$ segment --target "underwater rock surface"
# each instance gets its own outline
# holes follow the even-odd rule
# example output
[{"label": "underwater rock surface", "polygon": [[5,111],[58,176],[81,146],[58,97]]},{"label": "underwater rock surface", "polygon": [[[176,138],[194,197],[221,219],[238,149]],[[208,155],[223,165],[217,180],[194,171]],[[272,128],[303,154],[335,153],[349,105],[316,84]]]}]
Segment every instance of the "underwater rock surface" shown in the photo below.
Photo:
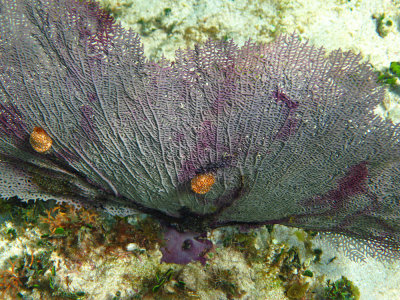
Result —
[{"label": "underwater rock surface", "polygon": [[181,228],[200,232],[207,229],[233,224],[283,224],[308,229],[342,234],[366,240],[373,250],[365,250],[363,245],[354,247],[373,256],[398,257],[400,244],[399,157],[399,127],[375,116],[372,111],[384,96],[369,65],[361,62],[360,56],[338,50],[328,54],[292,36],[282,36],[269,45],[257,45],[250,42],[240,48],[232,42],[209,41],[192,49],[177,51],[175,63],[146,61],[138,35],[123,29],[93,2],[71,1],[2,1],[0,5],[0,170],[0,196],[7,198],[17,196],[22,199],[54,199],[79,205],[103,208],[112,214],[125,216],[140,211],[151,214]]}]

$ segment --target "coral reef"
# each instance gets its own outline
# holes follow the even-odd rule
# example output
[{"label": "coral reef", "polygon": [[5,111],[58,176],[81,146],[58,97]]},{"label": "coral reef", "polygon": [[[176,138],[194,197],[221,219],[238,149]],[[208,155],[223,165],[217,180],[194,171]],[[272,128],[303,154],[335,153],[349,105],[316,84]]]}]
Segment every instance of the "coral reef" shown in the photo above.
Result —
[{"label": "coral reef", "polygon": [[[257,45],[249,42],[239,49],[232,41],[208,41],[204,45],[177,52],[175,63],[146,61],[137,35],[124,30],[93,2],[81,2],[61,0],[46,2],[38,1],[16,1],[2,11],[0,48],[5,55],[0,58],[3,71],[0,76],[0,169],[3,176],[0,180],[0,195],[7,198],[17,196],[24,200],[37,199],[57,199],[77,206],[101,208],[114,215],[125,216],[139,211],[150,214],[179,229],[202,233],[213,228],[235,224],[281,224],[343,235],[364,240],[373,248],[366,254],[378,257],[397,257],[400,243],[398,229],[399,207],[397,178],[399,174],[398,127],[375,116],[372,109],[383,100],[383,89],[376,84],[377,79],[369,66],[361,61],[360,56],[338,50],[325,57],[325,51],[299,41],[296,36],[282,36],[269,45]],[[45,141],[45,151],[36,151],[26,142],[38,134],[36,128],[40,128],[40,141]],[[206,189],[193,190],[193,179],[209,177]],[[75,14],[85,14],[84,24],[76,21]],[[61,6],[68,12],[55,17]],[[21,49],[26,53],[22,59],[19,55]]]},{"label": "coral reef", "polygon": [[[221,41],[209,40],[191,49],[178,51],[174,62],[146,60],[137,35],[115,24],[113,18],[91,1],[58,0],[48,1],[21,1],[0,1],[0,142],[0,197],[27,201],[33,199],[58,200],[58,204],[45,208],[36,224],[37,210],[21,209],[29,228],[21,228],[11,219],[1,231],[17,252],[3,260],[0,289],[6,297],[37,293],[53,297],[156,297],[207,297],[216,293],[229,299],[252,295],[264,297],[269,291],[257,290],[255,282],[267,281],[273,271],[286,298],[301,299],[315,293],[318,279],[301,257],[312,256],[314,263],[321,263],[322,250],[313,247],[308,237],[320,231],[356,261],[374,257],[382,260],[399,258],[399,127],[376,117],[372,109],[383,100],[384,91],[375,81],[380,78],[393,86],[398,67],[395,62],[389,69],[390,76],[376,77],[373,70],[359,56],[338,50],[328,54],[299,40],[297,35],[281,36],[268,46],[247,42],[241,48],[224,36]],[[251,227],[264,225],[283,224],[313,231],[295,233],[305,248],[275,246],[272,237],[266,244]],[[119,268],[118,289],[111,292],[109,286],[82,288],[98,271],[110,276],[112,267]],[[238,224],[250,232],[227,233],[219,227]],[[175,25],[166,26],[161,17],[152,24],[171,35]],[[135,215],[140,211],[162,220],[162,225]],[[379,16],[377,33],[390,37]],[[209,27],[204,31],[216,38],[220,35],[217,28]],[[199,282],[189,281],[187,268],[199,276]],[[142,268],[132,275],[124,261]],[[143,21],[142,34],[149,34],[148,21]],[[212,237],[216,232],[223,236],[223,243]],[[120,218],[102,217],[102,210]],[[188,266],[159,264],[159,260]],[[172,14],[171,9],[163,9],[163,17]],[[18,246],[25,237],[25,250]],[[342,286],[328,282],[328,288]],[[258,265],[268,265],[268,273]],[[10,213],[9,203],[3,209]]]},{"label": "coral reef", "polygon": [[[170,263],[160,263],[163,242],[158,235],[160,231],[159,224],[150,218],[142,216],[124,219],[96,214],[89,210],[76,210],[69,206],[52,204],[48,202],[38,210],[37,203],[26,204],[25,213],[35,217],[28,222],[23,215],[15,215],[13,220],[0,225],[0,263],[2,270],[0,274],[0,291],[5,299],[17,297],[39,299],[175,299],[238,299],[242,298],[297,299],[317,294],[322,296],[326,287],[324,277],[311,275],[308,268],[316,256],[312,251],[312,236],[302,231],[300,244],[307,244],[310,249],[306,251],[274,241],[272,228],[247,229],[245,234],[240,228],[229,228],[222,230],[214,230],[208,237],[215,245],[214,249],[206,254],[207,260],[204,265],[197,261],[182,265]],[[15,229],[18,239],[9,234],[10,228]]]}]

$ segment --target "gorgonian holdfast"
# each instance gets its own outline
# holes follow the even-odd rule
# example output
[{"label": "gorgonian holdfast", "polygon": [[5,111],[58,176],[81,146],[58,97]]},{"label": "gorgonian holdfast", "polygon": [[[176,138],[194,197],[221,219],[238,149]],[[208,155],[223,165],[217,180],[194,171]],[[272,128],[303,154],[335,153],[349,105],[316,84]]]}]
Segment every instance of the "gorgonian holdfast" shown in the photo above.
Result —
[{"label": "gorgonian holdfast", "polygon": [[175,62],[145,60],[138,35],[123,29],[93,2],[69,0],[0,0],[0,195],[6,198],[16,196],[22,199],[54,199],[79,205],[100,207],[111,213],[124,216],[139,211],[151,214],[179,227],[197,232],[232,224],[283,224],[360,239],[372,247],[369,254],[381,257],[399,257],[400,238],[399,127],[375,116],[372,109],[382,101],[384,92],[376,83],[376,78],[370,66],[352,53],[338,50],[327,55],[323,48],[317,49],[293,35],[280,37],[267,46],[248,42],[240,48],[231,41],[209,41],[192,49],[177,51]]}]

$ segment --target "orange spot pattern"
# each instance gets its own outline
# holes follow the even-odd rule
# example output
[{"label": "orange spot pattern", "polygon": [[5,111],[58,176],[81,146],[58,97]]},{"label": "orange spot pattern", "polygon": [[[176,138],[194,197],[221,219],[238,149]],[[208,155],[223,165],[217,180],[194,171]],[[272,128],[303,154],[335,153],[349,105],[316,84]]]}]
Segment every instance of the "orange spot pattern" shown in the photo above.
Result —
[{"label": "orange spot pattern", "polygon": [[34,127],[33,131],[30,136],[30,143],[33,149],[38,152],[41,153],[48,151],[51,148],[52,144],[52,140],[50,137],[43,128],[39,127]]},{"label": "orange spot pattern", "polygon": [[209,173],[207,174],[199,174],[194,177],[191,181],[191,187],[194,192],[198,194],[203,194],[207,193],[215,182],[215,177],[213,174]]}]

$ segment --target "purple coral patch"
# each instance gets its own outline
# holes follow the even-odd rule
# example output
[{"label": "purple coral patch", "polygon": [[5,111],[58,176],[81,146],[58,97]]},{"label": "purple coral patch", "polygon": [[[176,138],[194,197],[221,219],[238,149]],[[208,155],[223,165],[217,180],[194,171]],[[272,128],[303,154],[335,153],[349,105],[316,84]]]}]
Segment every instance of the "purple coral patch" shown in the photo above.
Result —
[{"label": "purple coral patch", "polygon": [[200,234],[192,232],[187,232],[181,233],[172,228],[168,228],[164,235],[165,246],[161,248],[162,256],[161,262],[181,264],[186,264],[192,261],[200,261],[204,265],[206,261],[205,254],[210,251],[213,245],[212,242],[202,237]]},{"label": "purple coral patch", "polygon": [[339,181],[338,188],[329,192],[328,194],[329,198],[333,199],[336,205],[340,205],[346,197],[352,196],[366,192],[366,184],[368,176],[368,170],[366,161],[359,164],[351,167],[347,175]]},{"label": "purple coral patch", "polygon": [[356,165],[351,166],[346,176],[340,179],[336,188],[331,190],[327,193],[321,196],[316,196],[311,199],[304,202],[304,205],[308,206],[328,204],[332,208],[337,209],[342,207],[345,199],[349,197],[364,193],[365,193],[367,189],[366,184],[367,186],[368,174],[367,162],[362,162]]},{"label": "purple coral patch", "polygon": [[286,141],[288,138],[296,133],[299,125],[299,120],[294,117],[294,113],[299,106],[298,102],[291,99],[284,93],[278,90],[273,93],[273,97],[275,98],[277,103],[284,106],[285,108],[283,112],[285,114],[287,114],[287,118],[285,122],[279,131],[275,136],[275,138]]},{"label": "purple coral patch", "polygon": [[282,92],[278,91],[273,92],[273,96],[276,100],[277,103],[282,103],[286,105],[288,109],[292,110],[298,108],[299,104],[299,103],[290,99],[287,95]]}]

